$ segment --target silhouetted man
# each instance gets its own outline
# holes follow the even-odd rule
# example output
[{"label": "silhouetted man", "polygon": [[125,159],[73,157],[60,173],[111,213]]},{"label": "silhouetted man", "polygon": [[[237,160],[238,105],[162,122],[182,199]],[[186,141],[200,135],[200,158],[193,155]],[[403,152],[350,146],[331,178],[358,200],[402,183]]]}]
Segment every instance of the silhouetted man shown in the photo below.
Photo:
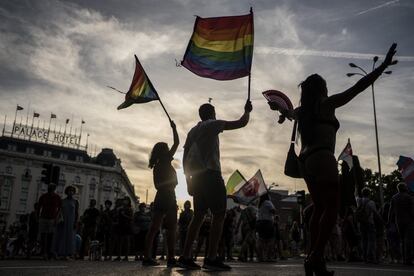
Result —
[{"label": "silhouetted man", "polygon": [[193,217],[193,210],[191,210],[191,203],[188,199],[184,204],[184,209],[180,214],[178,222],[179,228],[180,247],[180,251],[182,254],[184,250],[185,240],[187,235],[188,227]]},{"label": "silhouetted man", "polygon": [[39,199],[38,213],[39,221],[39,231],[41,238],[41,245],[43,254],[45,260],[49,259],[53,256],[51,251],[51,247],[59,213],[61,209],[61,199],[59,195],[55,193],[56,185],[49,184],[47,193],[43,194]]},{"label": "silhouetted man", "polygon": [[80,259],[84,258],[85,251],[90,241],[95,240],[98,222],[98,220],[100,216],[100,211],[95,207],[96,205],[96,200],[91,198],[89,208],[85,210],[83,215],[82,218],[83,225],[82,238],[82,244],[80,254]]},{"label": "silhouetted man", "polygon": [[412,264],[413,253],[414,247],[414,197],[408,193],[407,185],[403,181],[397,185],[398,193],[393,196],[391,202],[388,221],[396,221],[397,226],[400,237],[401,242],[402,240],[403,258],[404,264],[408,265]]},{"label": "silhouetted man", "polygon": [[183,163],[186,176],[189,194],[193,196],[194,210],[194,216],[189,226],[183,254],[180,258],[178,263],[181,267],[189,269],[200,269],[200,266],[195,263],[191,258],[191,249],[193,242],[196,237],[203,222],[204,216],[209,208],[213,216],[210,233],[208,254],[204,261],[203,268],[218,270],[228,270],[232,268],[217,258],[218,245],[221,237],[226,208],[226,191],[221,172],[219,143],[219,139],[218,135],[225,130],[239,129],[247,125],[252,107],[251,103],[248,99],[244,108],[244,113],[239,120],[233,121],[216,120],[215,107],[208,103],[201,105],[199,109],[199,115],[202,121],[192,128],[188,134],[184,149]]}]

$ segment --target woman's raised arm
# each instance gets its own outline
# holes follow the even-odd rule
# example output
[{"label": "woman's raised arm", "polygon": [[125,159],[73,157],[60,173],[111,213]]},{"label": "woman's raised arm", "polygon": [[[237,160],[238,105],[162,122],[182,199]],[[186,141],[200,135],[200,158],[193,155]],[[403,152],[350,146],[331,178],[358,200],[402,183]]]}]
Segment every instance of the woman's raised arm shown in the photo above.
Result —
[{"label": "woman's raised arm", "polygon": [[322,102],[323,107],[331,108],[337,108],[342,106],[346,104],[363,91],[368,87],[374,83],[376,79],[380,76],[387,67],[391,65],[396,64],[397,61],[393,61],[393,58],[396,52],[397,43],[393,43],[389,50],[387,54],[383,63],[370,73],[365,76],[358,81],[355,85],[343,92],[331,96]]}]

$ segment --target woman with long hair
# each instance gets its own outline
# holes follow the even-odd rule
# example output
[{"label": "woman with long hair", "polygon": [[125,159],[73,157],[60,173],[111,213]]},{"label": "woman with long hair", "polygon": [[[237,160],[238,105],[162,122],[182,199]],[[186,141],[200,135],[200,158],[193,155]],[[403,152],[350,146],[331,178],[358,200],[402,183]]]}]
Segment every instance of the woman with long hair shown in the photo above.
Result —
[{"label": "woman with long hair", "polygon": [[153,247],[153,241],[155,236],[158,232],[163,221],[167,232],[167,245],[168,249],[167,256],[167,266],[172,267],[176,266],[176,261],[174,257],[175,237],[176,233],[177,215],[177,206],[175,192],[175,188],[178,182],[176,172],[171,162],[179,144],[179,139],[175,124],[172,120],[170,123],[173,131],[173,144],[170,150],[166,142],[160,142],[154,145],[149,162],[149,166],[153,171],[153,175],[154,185],[157,191],[154,201],[153,216],[150,228],[146,236],[143,265],[146,266],[155,266],[160,264],[151,258],[151,251],[157,249]]},{"label": "woman with long hair", "polygon": [[[393,64],[393,57],[397,51],[395,42],[390,48],[383,63],[370,73],[363,77],[352,87],[341,93],[329,96],[325,80],[317,74],[313,74],[300,84],[301,92],[300,107],[295,110],[293,115],[281,110],[283,115],[294,117],[298,120],[298,129],[301,139],[301,147],[300,157],[302,174],[312,198],[314,208],[310,223],[310,250],[305,262],[306,275],[333,275],[334,271],[327,271],[324,259],[324,250],[336,221],[339,207],[339,184],[337,162],[334,155],[335,149],[336,133],[339,128],[339,123],[335,115],[335,109],[345,105],[371,85],[384,71],[387,67]],[[270,104],[271,109],[281,109],[277,106]]]}]

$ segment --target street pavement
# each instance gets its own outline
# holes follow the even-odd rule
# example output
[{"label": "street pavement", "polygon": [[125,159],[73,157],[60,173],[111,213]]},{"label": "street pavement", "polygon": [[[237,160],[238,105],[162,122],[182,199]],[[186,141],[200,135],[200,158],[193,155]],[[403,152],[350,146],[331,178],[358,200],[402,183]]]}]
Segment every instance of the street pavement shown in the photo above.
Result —
[{"label": "street pavement", "polygon": [[[187,271],[180,268],[167,269],[165,262],[161,262],[161,265],[157,267],[142,267],[141,263],[130,260],[129,262],[91,261],[54,261],[32,260],[4,260],[0,261],[0,276],[7,276],[11,275],[22,276],[66,275],[77,276],[90,275],[109,276],[122,275],[120,276],[145,275],[192,275],[196,276],[207,275],[238,275],[261,275],[299,276],[304,275],[302,264],[303,260],[299,259],[269,263],[247,263],[233,262],[229,263],[233,269],[228,272],[221,272],[201,270],[195,271]],[[344,276],[414,276],[414,267],[408,267],[400,265],[370,265],[362,263],[356,263],[352,264],[343,262],[329,264],[329,269],[335,270],[335,275]]]}]

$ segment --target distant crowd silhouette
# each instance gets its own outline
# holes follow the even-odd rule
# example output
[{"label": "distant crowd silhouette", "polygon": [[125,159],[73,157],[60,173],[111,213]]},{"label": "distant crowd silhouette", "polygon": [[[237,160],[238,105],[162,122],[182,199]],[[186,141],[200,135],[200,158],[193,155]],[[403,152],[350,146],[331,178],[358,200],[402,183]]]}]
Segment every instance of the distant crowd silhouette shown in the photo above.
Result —
[{"label": "distant crowd silhouette", "polygon": [[[285,229],[281,229],[274,205],[267,194],[261,195],[258,206],[236,207],[228,210],[226,190],[221,171],[219,134],[225,131],[243,128],[247,125],[253,108],[250,99],[246,101],[243,114],[238,120],[230,121],[216,119],[215,107],[209,103],[201,105],[199,109],[200,122],[189,131],[184,146],[183,166],[189,194],[193,197],[194,212],[189,201],[184,204],[184,209],[178,217],[175,189],[178,182],[176,172],[171,163],[180,142],[175,123],[170,121],[173,134],[173,144],[170,148],[166,142],[155,143],[150,156],[149,166],[153,171],[154,186],[157,191],[154,202],[149,206],[142,202],[135,213],[128,197],[116,200],[112,209],[112,202],[107,200],[100,210],[96,208],[96,200],[92,200],[79,221],[79,204],[73,196],[77,189],[69,185],[65,190],[66,197],[62,200],[54,191],[56,187],[50,184],[47,193],[41,196],[32,213],[15,225],[16,238],[11,246],[3,234],[2,251],[13,257],[22,252],[30,258],[35,249],[39,237],[40,251],[44,258],[83,258],[87,254],[91,260],[127,260],[131,251],[144,267],[160,265],[155,256],[160,252],[158,242],[162,236],[162,259],[166,251],[167,266],[189,269],[231,270],[224,260],[232,261],[236,234],[239,233],[239,261],[254,261],[254,256],[262,262],[299,256],[302,252],[306,253],[304,265],[306,275],[334,275],[327,269],[326,260],[362,260],[375,263],[383,261],[384,254],[378,248],[379,219],[387,228],[388,259],[412,264],[414,227],[414,200],[403,183],[398,186],[399,191],[388,205],[377,208],[376,203],[370,199],[370,190],[364,189],[356,209],[349,208],[343,218],[338,217],[340,191],[337,161],[334,155],[336,135],[340,125],[334,110],[347,104],[376,80],[393,61],[397,44],[392,44],[383,63],[344,92],[329,96],[325,79],[315,73],[299,84],[301,90],[300,106],[293,110],[285,110],[275,103],[269,101],[270,109],[280,111],[283,116],[297,121],[301,142],[301,150],[298,158],[301,172],[310,193],[312,204],[305,209],[305,236],[309,237],[308,244],[304,244],[299,224],[295,220]],[[196,261],[204,244],[205,259],[201,267]],[[176,259],[176,247],[181,255]],[[399,250],[400,240],[404,250]],[[196,239],[198,244],[193,248]]]}]

